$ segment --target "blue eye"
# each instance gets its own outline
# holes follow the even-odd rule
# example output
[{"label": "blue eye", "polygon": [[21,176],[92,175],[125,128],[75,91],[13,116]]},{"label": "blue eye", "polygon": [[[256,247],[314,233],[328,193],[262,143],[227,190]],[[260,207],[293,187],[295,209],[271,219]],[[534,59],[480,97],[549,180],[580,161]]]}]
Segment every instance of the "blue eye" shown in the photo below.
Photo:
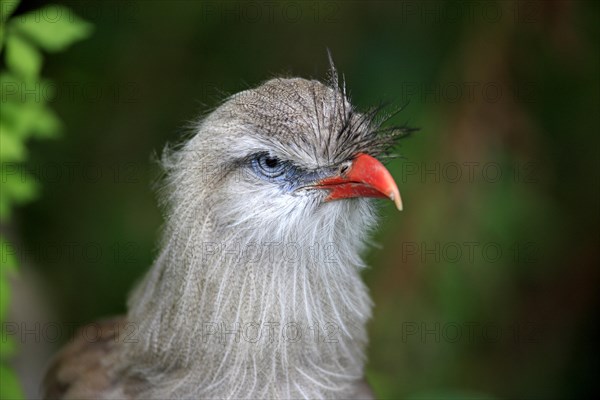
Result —
[{"label": "blue eye", "polygon": [[252,164],[256,172],[261,175],[268,178],[276,178],[281,176],[287,171],[289,167],[289,163],[282,161],[275,157],[268,154],[261,154],[252,160]]}]

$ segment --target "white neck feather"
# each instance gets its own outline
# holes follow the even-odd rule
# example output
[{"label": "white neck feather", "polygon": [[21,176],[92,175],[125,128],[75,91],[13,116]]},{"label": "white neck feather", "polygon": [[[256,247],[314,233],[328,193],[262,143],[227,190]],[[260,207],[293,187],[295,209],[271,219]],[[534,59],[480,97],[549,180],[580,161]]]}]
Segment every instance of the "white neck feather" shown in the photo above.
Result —
[{"label": "white neck feather", "polygon": [[129,318],[138,328],[138,343],[130,343],[127,357],[143,377],[151,379],[158,373],[169,393],[158,387],[150,394],[158,398],[320,398],[343,397],[352,393],[352,388],[363,376],[364,350],[367,340],[365,324],[370,315],[371,305],[367,290],[359,275],[363,233],[355,232],[350,220],[341,216],[351,204],[347,202],[327,209],[316,224],[289,221],[287,235],[273,236],[273,231],[252,231],[239,226],[215,231],[208,215],[204,221],[196,219],[189,225],[169,226],[165,245],[151,271],[131,298]]}]

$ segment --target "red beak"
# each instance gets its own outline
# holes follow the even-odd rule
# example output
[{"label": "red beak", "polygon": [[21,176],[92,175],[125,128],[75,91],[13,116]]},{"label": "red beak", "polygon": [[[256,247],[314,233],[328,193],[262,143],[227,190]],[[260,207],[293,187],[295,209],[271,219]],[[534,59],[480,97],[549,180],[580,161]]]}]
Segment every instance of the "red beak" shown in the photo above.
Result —
[{"label": "red beak", "polygon": [[359,197],[388,198],[394,201],[398,210],[402,210],[402,201],[396,183],[387,169],[375,158],[363,153],[359,153],[355,158],[349,168],[339,175],[326,178],[318,182],[315,186],[317,188],[330,190],[329,196],[324,200],[329,201],[341,199]]}]

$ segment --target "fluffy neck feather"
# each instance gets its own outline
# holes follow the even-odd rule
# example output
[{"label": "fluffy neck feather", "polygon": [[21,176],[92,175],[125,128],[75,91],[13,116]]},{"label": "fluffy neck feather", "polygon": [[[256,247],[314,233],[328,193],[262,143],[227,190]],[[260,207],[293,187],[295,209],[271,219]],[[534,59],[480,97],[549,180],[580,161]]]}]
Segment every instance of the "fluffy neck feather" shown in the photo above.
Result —
[{"label": "fluffy neck feather", "polygon": [[[371,305],[367,290],[359,275],[362,262],[359,256],[370,221],[375,219],[369,201],[362,199],[325,204],[315,208],[313,204],[298,205],[292,210],[281,209],[281,215],[274,216],[246,202],[246,210],[255,210],[242,220],[233,207],[224,200],[212,203],[206,198],[198,202],[199,192],[175,190],[170,193],[184,193],[171,210],[161,252],[151,270],[130,299],[128,318],[137,325],[136,343],[127,343],[124,361],[126,370],[137,377],[162,384],[141,395],[156,398],[332,398],[352,395],[355,383],[363,378],[364,351],[367,340],[365,324],[370,315]],[[185,186],[186,171],[171,180]]]}]

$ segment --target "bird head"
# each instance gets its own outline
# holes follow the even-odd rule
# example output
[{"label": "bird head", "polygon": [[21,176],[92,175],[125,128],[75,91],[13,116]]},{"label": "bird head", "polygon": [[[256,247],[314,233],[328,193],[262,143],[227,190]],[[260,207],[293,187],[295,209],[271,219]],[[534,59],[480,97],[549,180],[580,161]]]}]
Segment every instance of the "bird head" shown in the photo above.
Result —
[{"label": "bird head", "polygon": [[218,217],[217,225],[274,232],[284,229],[292,229],[293,222],[320,221],[314,216],[323,216],[326,221],[336,223],[342,216],[351,223],[372,219],[372,198],[389,198],[401,211],[402,203],[398,188],[391,175],[377,158],[385,155],[397,138],[408,132],[405,128],[381,128],[381,123],[376,110],[360,113],[350,103],[343,90],[336,84],[327,84],[314,80],[277,78],[267,81],[258,87],[233,95],[195,127],[196,134],[178,151],[172,153],[165,164],[175,166],[171,172],[171,182],[177,186],[169,191],[178,198],[171,203],[179,205],[195,203],[211,210],[211,219]]}]

